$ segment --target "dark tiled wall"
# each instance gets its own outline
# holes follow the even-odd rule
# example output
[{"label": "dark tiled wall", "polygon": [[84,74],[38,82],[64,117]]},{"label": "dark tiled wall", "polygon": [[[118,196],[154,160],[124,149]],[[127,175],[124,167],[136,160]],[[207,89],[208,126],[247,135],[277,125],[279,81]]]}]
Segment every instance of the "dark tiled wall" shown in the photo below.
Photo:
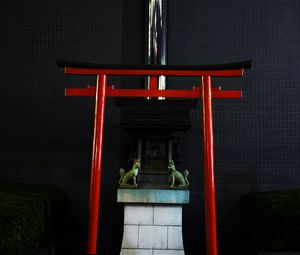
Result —
[{"label": "dark tiled wall", "polygon": [[[169,4],[169,32],[168,48],[170,64],[208,64],[253,59],[253,68],[245,73],[244,78],[226,79],[214,79],[214,84],[230,89],[243,89],[244,96],[242,100],[214,100],[215,162],[220,254],[243,254],[243,239],[239,225],[239,198],[245,193],[264,190],[294,188],[300,186],[299,161],[299,128],[300,104],[297,99],[300,94],[299,84],[300,30],[300,2],[296,0],[285,1],[235,0],[222,1],[172,0]],[[82,86],[96,81],[91,77],[64,77],[63,70],[56,67],[54,58],[61,57],[97,63],[120,63],[122,58],[121,25],[122,6],[129,1],[104,0],[42,1],[23,1],[11,0],[1,4],[0,12],[1,52],[0,68],[1,157],[0,179],[36,183],[42,183],[63,188],[69,195],[75,232],[78,239],[73,245],[79,254],[85,240],[87,203],[93,121],[93,100],[89,98],[64,98],[63,87]],[[115,204],[120,152],[118,143],[120,139],[119,112],[110,98],[107,103],[106,114],[105,144],[102,186],[100,245],[103,254],[118,254],[122,232],[122,206]],[[197,254],[204,249],[204,226],[202,172],[202,145],[201,110],[192,110],[192,128],[183,138],[181,167],[190,169],[191,202],[184,210],[184,239],[187,254]],[[197,85],[200,79],[169,80],[169,87],[178,87],[182,84]],[[118,83],[119,79],[111,79],[110,83]]]},{"label": "dark tiled wall", "polygon": [[[14,181],[46,184],[60,187],[67,192],[70,201],[73,226],[72,233],[76,238],[69,247],[69,254],[82,254],[86,238],[87,206],[92,140],[93,118],[94,103],[92,98],[64,98],[64,87],[81,87],[95,83],[94,77],[66,77],[62,68],[57,67],[55,61],[57,57],[93,62],[106,63],[119,63],[121,54],[121,2],[113,0],[105,1],[93,0],[79,1],[75,0],[31,1],[21,1],[13,0],[1,3],[0,13],[1,49],[0,67],[1,105],[1,167],[0,178]],[[122,214],[122,208],[115,203],[119,164],[117,159],[119,155],[119,111],[113,105],[112,99],[108,99],[106,111],[105,142],[102,189],[106,191],[102,199],[102,209],[104,213],[100,223],[106,228],[110,224],[119,224],[117,233],[120,233],[122,217],[114,217],[115,213]],[[120,243],[118,236],[114,233],[117,240],[116,245],[101,238],[105,249],[118,247]],[[104,237],[112,239],[112,230],[117,228],[112,226]]]},{"label": "dark tiled wall", "polygon": [[[249,192],[300,187],[299,164],[299,132],[300,106],[298,98],[300,94],[300,76],[297,70],[300,66],[299,58],[300,54],[300,24],[299,17],[300,1],[240,1],[236,0],[226,1],[217,0],[209,1],[175,1],[169,3],[169,64],[197,64],[231,62],[253,59],[253,68],[245,73],[242,79],[214,79],[213,83],[226,89],[242,89],[244,96],[242,100],[214,100],[215,171],[216,177],[218,227],[220,254],[245,254],[240,246],[243,237],[239,227],[239,200],[242,195]],[[183,167],[189,167],[191,175],[191,202],[184,212],[191,217],[185,217],[186,231],[186,246],[192,254],[196,254],[190,247],[198,243],[191,237],[196,234],[191,226],[196,222],[202,227],[204,217],[203,204],[198,199],[203,197],[201,122],[202,114],[200,110],[192,112],[193,128],[186,134],[183,152],[184,157]],[[195,84],[200,82],[195,80]]]}]

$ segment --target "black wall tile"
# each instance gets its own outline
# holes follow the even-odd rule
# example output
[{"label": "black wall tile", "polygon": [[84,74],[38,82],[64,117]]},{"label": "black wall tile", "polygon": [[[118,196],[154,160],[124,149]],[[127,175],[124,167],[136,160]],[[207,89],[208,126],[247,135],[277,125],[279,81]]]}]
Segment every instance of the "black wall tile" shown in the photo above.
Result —
[{"label": "black wall tile", "polygon": [[[242,254],[239,215],[239,200],[242,195],[249,192],[300,187],[299,167],[300,93],[299,85],[300,31],[300,2],[296,0],[285,1],[235,0],[221,1],[171,0],[168,7],[168,63],[173,64],[209,64],[253,59],[253,67],[245,72],[244,77],[231,79],[215,78],[212,83],[225,89],[243,89],[244,99],[214,100],[214,112],[215,164],[219,246],[220,254]],[[129,52],[136,54],[143,52],[143,46],[135,51],[130,47],[127,52],[122,40],[127,39],[121,34],[124,27],[122,12],[124,4],[131,5],[128,1],[105,0],[47,1],[21,1],[11,0],[1,4],[0,14],[1,52],[0,68],[1,164],[0,179],[45,184],[61,187],[68,193],[78,237],[74,250],[80,252],[84,248],[86,225],[93,122],[93,98],[64,98],[64,87],[81,87],[95,83],[94,77],[66,77],[55,63],[56,57],[99,63],[120,63],[126,60],[141,59],[137,56],[130,58]],[[112,251],[116,255],[121,242],[123,209],[115,202],[119,167],[120,147],[119,109],[115,107],[112,99],[107,99],[100,225],[100,252]],[[184,240],[187,254],[196,254],[205,249],[203,195],[202,118],[200,101],[197,109],[192,110],[192,127],[182,138],[183,144],[181,150],[182,160],[179,169],[188,168],[190,172],[191,194],[191,203],[184,207]],[[170,88],[191,87],[200,84],[200,79],[186,78],[177,79],[171,78],[168,83]],[[120,86],[119,78],[110,78],[109,82]],[[138,31],[143,31],[142,26],[138,23]],[[133,13],[132,17],[144,17]]]}]

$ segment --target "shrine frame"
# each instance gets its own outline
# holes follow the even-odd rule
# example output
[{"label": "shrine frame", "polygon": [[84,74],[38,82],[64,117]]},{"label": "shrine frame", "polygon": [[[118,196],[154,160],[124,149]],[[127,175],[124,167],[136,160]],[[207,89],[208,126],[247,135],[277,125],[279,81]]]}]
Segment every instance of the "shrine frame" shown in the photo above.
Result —
[{"label": "shrine frame", "polygon": [[[90,85],[85,88],[65,88],[65,96],[95,96],[94,130],[92,160],[89,201],[88,233],[86,254],[95,255],[97,250],[98,226],[101,182],[103,141],[104,131],[104,118],[106,97],[153,98],[197,98],[202,99],[203,123],[204,184],[205,215],[207,250],[207,255],[217,255],[217,234],[216,211],[215,192],[214,169],[213,127],[212,98],[242,98],[242,91],[238,90],[227,90],[223,91],[221,87],[215,88],[212,87],[212,77],[239,77],[243,76],[244,70],[251,67],[251,61],[218,65],[202,66],[140,66],[118,65],[102,65],[81,63],[64,60],[57,60],[58,66],[63,67],[66,75],[87,75],[91,76],[96,75],[97,79],[97,83],[94,87]],[[189,90],[174,90],[170,89],[162,90],[158,89],[158,76],[185,76],[202,78],[202,87],[195,87]],[[113,86],[107,85],[107,76],[141,76],[150,77],[150,84],[149,89],[115,89]]]}]

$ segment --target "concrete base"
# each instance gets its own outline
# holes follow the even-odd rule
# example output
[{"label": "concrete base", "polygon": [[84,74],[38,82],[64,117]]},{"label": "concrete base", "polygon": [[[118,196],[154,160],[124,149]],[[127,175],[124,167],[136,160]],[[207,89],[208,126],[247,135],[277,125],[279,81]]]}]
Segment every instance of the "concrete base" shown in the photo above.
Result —
[{"label": "concrete base", "polygon": [[268,252],[260,251],[256,254],[261,255],[300,255],[300,252]]},{"label": "concrete base", "polygon": [[166,204],[182,204],[189,203],[189,190],[184,190],[158,189],[118,189],[117,200],[118,202],[127,203],[141,203]]},{"label": "concrete base", "polygon": [[180,250],[156,250],[138,249],[122,249],[121,254],[122,255],[184,255],[184,251]]},{"label": "concrete base", "polygon": [[[118,189],[118,202],[125,202],[124,215],[124,228],[121,255],[184,255],[184,250],[182,236],[182,203],[188,203],[188,191],[184,194],[180,191],[167,192],[167,197],[163,190],[162,196],[157,196],[159,190],[149,190],[148,194],[146,190],[133,190],[124,191],[124,189]],[[145,203],[145,198],[152,201],[149,203]],[[176,203],[179,199],[181,203],[177,204]],[[170,198],[170,204],[166,204]],[[142,199],[143,202],[138,201]],[[162,205],[162,200],[164,201]]]}]

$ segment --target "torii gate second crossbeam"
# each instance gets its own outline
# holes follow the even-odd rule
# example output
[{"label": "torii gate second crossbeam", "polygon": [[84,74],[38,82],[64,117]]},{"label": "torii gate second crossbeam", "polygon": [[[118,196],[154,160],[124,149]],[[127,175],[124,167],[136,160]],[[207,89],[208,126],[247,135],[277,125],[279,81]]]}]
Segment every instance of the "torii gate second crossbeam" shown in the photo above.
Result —
[{"label": "torii gate second crossbeam", "polygon": [[[214,171],[213,130],[212,105],[212,98],[242,98],[242,92],[237,90],[230,90],[224,91],[219,88],[212,88],[212,77],[238,77],[243,75],[244,69],[251,68],[251,61],[227,64],[202,66],[140,66],[118,65],[103,65],[82,63],[65,60],[57,60],[57,65],[64,68],[65,74],[72,75],[94,75],[98,78],[96,85],[85,88],[68,88],[64,91],[66,96],[95,96],[95,102],[94,129],[92,164],[90,185],[89,206],[88,233],[86,254],[95,255],[97,248],[98,225],[100,194],[104,125],[105,97],[154,98],[162,97],[167,98],[197,98],[202,99],[203,121],[203,143],[204,165],[205,214],[207,249],[207,255],[217,255],[217,236],[216,213]],[[202,78],[202,88],[197,87],[190,90],[158,90],[158,77],[162,75],[165,76],[189,76]],[[149,89],[116,89],[112,86],[107,85],[107,76],[146,76],[150,77],[150,85]]]}]

